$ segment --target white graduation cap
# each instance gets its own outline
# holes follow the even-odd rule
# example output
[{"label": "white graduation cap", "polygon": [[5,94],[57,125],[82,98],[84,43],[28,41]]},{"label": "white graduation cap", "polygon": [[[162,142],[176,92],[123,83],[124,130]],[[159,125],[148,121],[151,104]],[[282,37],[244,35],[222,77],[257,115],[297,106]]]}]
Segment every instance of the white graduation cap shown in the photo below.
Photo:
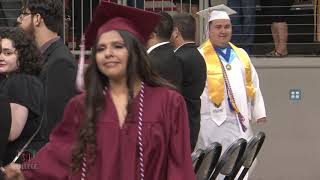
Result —
[{"label": "white graduation cap", "polygon": [[200,16],[206,18],[208,18],[208,22],[213,21],[211,20],[222,19],[230,19],[229,15],[235,14],[238,13],[234,10],[223,4],[222,4],[215,6],[207,8],[207,9],[202,10],[196,13]]}]

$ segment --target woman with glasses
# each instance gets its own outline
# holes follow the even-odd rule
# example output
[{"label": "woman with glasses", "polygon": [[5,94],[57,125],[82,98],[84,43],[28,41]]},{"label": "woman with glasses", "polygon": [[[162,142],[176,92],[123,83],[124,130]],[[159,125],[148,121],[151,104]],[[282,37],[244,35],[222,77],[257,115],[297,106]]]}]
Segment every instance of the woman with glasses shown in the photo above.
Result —
[{"label": "woman with glasses", "polygon": [[[42,117],[43,91],[42,84],[36,77],[40,71],[39,66],[39,52],[34,41],[30,38],[19,28],[6,28],[1,30],[0,37],[0,74],[6,78],[0,82],[0,94],[7,96],[9,100],[11,109],[11,117],[12,121],[6,150],[3,161],[3,164],[7,164],[13,161],[19,152],[38,128]],[[23,152],[17,162],[21,162],[30,158],[29,155],[34,153],[42,146],[40,134],[37,134],[30,143],[25,152]]]}]

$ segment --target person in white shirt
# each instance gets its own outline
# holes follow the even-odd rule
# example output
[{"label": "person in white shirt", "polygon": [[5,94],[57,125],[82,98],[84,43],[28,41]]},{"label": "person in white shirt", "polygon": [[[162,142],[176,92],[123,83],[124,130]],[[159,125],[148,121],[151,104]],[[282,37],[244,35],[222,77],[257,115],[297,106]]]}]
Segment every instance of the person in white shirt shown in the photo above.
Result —
[{"label": "person in white shirt", "polygon": [[198,12],[201,15],[210,15],[208,21],[207,29],[209,38],[198,49],[206,61],[207,69],[207,79],[205,88],[201,97],[201,125],[197,143],[194,152],[200,149],[206,149],[211,143],[216,142],[221,143],[224,150],[237,139],[242,138],[249,140],[254,135],[250,125],[250,121],[255,121],[261,123],[266,121],[266,113],[263,98],[259,86],[259,79],[256,71],[247,53],[242,49],[235,46],[230,42],[232,34],[232,27],[228,13],[236,12],[222,4],[217,7],[212,7],[206,10]]}]

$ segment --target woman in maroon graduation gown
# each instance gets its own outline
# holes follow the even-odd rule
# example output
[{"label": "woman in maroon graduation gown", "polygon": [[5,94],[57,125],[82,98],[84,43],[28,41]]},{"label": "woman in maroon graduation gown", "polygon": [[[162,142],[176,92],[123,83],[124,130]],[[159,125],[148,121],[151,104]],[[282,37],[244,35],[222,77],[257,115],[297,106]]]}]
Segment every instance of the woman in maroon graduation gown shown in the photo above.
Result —
[{"label": "woman in maroon graduation gown", "polygon": [[[50,141],[36,156],[33,160],[21,166],[22,173],[14,169],[14,165],[5,168],[6,176],[29,179],[62,180],[69,179],[110,180],[195,180],[192,167],[186,106],[183,97],[155,74],[150,67],[148,56],[142,44],[152,31],[159,18],[156,14],[132,8],[120,6],[112,3],[102,2],[96,10],[95,18],[89,26],[86,35],[88,47],[93,45],[92,56],[92,62],[85,76],[86,92],[73,98],[66,106],[62,122],[57,126],[51,135]],[[96,42],[91,41],[97,37]]]}]

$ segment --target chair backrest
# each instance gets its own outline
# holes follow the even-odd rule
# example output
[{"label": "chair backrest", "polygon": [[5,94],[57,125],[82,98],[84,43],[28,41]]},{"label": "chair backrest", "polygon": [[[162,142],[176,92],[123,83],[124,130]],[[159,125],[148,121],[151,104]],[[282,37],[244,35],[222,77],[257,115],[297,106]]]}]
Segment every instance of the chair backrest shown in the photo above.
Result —
[{"label": "chair backrest", "polygon": [[[258,132],[249,142],[247,146],[246,152],[238,166],[237,165],[238,170],[238,172],[242,165],[244,168],[241,172],[240,176],[239,176],[238,180],[242,180],[244,178],[252,164],[260,151],[265,139],[265,133],[263,132]],[[234,178],[237,174],[237,171],[234,175],[233,173]]]},{"label": "chair backrest", "polygon": [[194,170],[194,171],[196,174],[205,156],[205,151],[201,149],[199,149],[194,153],[192,155],[192,159]]},{"label": "chair backrest", "polygon": [[196,179],[199,180],[206,180],[208,179],[215,168],[219,159],[222,149],[221,143],[215,142],[211,144],[208,149],[205,150],[205,156],[201,164],[196,173]]},{"label": "chair backrest", "polygon": [[241,159],[245,151],[247,142],[246,141],[245,139],[241,138],[231,144],[222,155],[214,171],[211,175],[209,179],[210,180],[215,180],[218,175],[220,174],[225,175],[226,178],[233,174],[233,170],[234,170],[236,166],[235,166]]},{"label": "chair backrest", "polygon": [[11,127],[11,110],[9,100],[6,96],[0,94],[0,163],[3,158],[4,153],[7,145],[10,131]]}]

